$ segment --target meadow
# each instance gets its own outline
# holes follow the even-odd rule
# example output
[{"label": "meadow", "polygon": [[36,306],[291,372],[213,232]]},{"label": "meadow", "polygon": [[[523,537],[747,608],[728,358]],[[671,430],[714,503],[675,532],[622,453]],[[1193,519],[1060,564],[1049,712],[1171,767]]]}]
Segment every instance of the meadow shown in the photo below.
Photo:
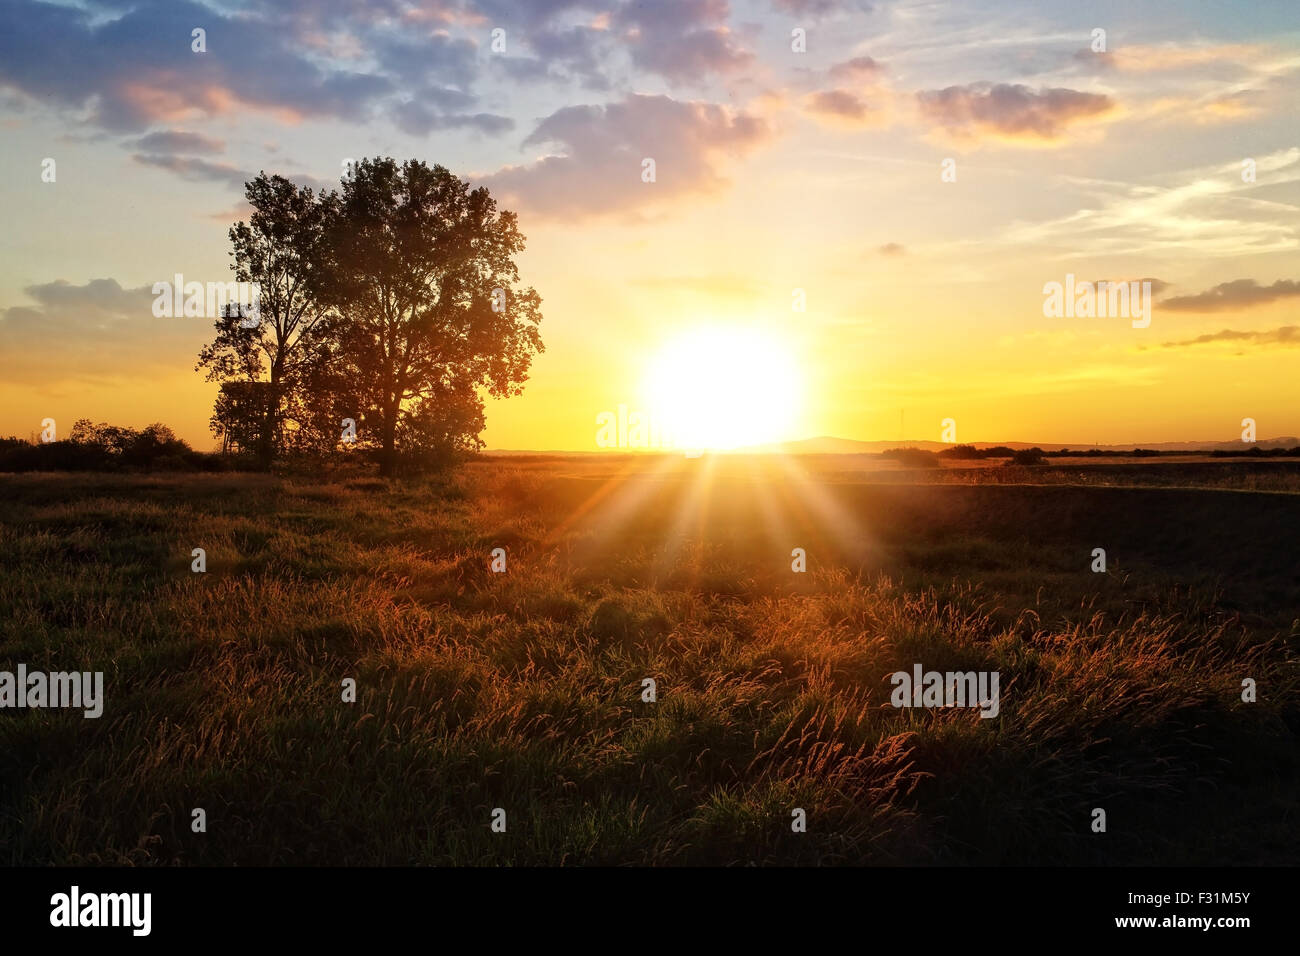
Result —
[{"label": "meadow", "polygon": [[[0,711],[0,863],[269,865],[1284,864],[1300,859],[1300,563],[1300,483],[1294,466],[1255,462],[1059,462],[1050,467],[871,471],[843,459],[485,456],[441,477],[385,481],[363,473],[166,475],[30,474],[0,477],[0,668],[105,671],[104,716],[57,710]],[[922,664],[926,669],[1000,672],[1001,712],[892,707],[889,675]],[[1107,832],[1092,832],[1093,808],[1106,809]],[[191,571],[192,549],[206,550],[206,573]],[[792,808],[806,810],[807,832],[792,831]],[[505,809],[505,833],[489,828],[493,809]],[[1094,548],[1106,549],[1107,571],[1092,571]],[[1242,701],[1244,678],[1256,681],[1258,700]],[[192,831],[193,809],[206,811],[206,832]],[[356,703],[341,699],[346,678],[357,681]],[[792,571],[793,549],[805,551],[807,572]],[[495,548],[505,549],[505,572],[490,570]]]}]

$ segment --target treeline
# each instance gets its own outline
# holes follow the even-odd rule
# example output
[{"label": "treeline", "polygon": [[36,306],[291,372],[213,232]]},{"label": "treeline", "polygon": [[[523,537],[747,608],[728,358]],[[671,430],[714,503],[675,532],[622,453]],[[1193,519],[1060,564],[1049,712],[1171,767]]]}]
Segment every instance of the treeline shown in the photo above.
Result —
[{"label": "treeline", "polygon": [[956,445],[936,451],[917,448],[901,448],[889,449],[880,453],[883,458],[895,460],[908,467],[939,467],[943,459],[960,461],[994,459],[1006,459],[1009,465],[1032,466],[1045,464],[1051,458],[1112,458],[1121,457],[1144,458],[1198,454],[1230,458],[1240,457],[1263,458],[1300,457],[1300,447],[1263,449],[1256,446],[1239,450],[1215,450],[1207,452],[1168,451],[1138,448],[1126,451],[1093,449],[1081,450],[1065,449],[1046,451],[1038,447],[1015,449],[1005,446],[995,446],[981,449],[971,445]]},{"label": "treeline", "polygon": [[534,355],[541,351],[539,294],[520,284],[515,259],[525,244],[513,212],[499,210],[486,188],[473,189],[443,167],[377,157],[351,165],[338,190],[317,192],[264,172],[245,186],[251,217],[228,230],[236,281],[256,285],[258,300],[227,309],[215,323],[216,338],[201,351],[196,369],[222,384],[210,424],[225,450],[248,453],[265,469],[276,459],[373,449],[385,475],[400,468],[439,466],[462,452],[482,449],[485,395],[503,397],[520,393]]},{"label": "treeline", "polygon": [[1138,447],[1131,450],[1073,449],[1065,448],[1046,452],[1040,448],[1014,450],[1006,446],[997,446],[981,449],[968,445],[957,445],[940,450],[937,454],[941,457],[960,460],[969,459],[1007,458],[1014,459],[1017,454],[1024,452],[1045,458],[1064,457],[1085,457],[1089,458],[1181,456],[1191,454],[1208,454],[1214,457],[1289,457],[1300,456],[1300,447],[1263,449],[1254,444],[1240,449],[1199,451],[1182,451],[1147,449]]},{"label": "treeline", "polygon": [[[0,473],[56,471],[89,472],[232,472],[264,470],[265,464],[251,451],[198,452],[163,423],[153,423],[140,430],[82,419],[77,421],[66,439],[46,441],[35,435],[25,438],[14,436],[0,437]],[[277,469],[316,472],[326,466],[331,473],[382,466],[382,450],[374,447],[360,447],[337,456],[325,456],[305,450],[282,456],[277,462]]]},{"label": "treeline", "polygon": [[1300,445],[1287,449],[1280,448],[1262,449],[1253,445],[1250,449],[1215,450],[1210,453],[1214,457],[1300,457]]},{"label": "treeline", "polygon": [[1016,451],[1006,446],[998,446],[982,449],[977,448],[971,445],[956,445],[943,449],[937,453],[940,457],[963,460],[981,460],[991,458],[1013,458]]},{"label": "treeline", "polygon": [[164,424],[154,423],[140,430],[82,419],[75,423],[67,439],[47,442],[16,437],[0,438],[0,472],[57,471],[224,471],[239,467],[237,458],[196,451]]},{"label": "treeline", "polygon": [[1007,458],[1007,464],[1022,465],[1038,465],[1045,461],[1046,453],[1040,448],[1014,450],[1005,446],[998,446],[986,449],[978,449],[970,445],[956,445],[936,452],[917,448],[903,448],[891,449],[881,452],[883,458],[897,461],[906,467],[937,468],[941,466],[941,459],[976,460],[991,458]]}]

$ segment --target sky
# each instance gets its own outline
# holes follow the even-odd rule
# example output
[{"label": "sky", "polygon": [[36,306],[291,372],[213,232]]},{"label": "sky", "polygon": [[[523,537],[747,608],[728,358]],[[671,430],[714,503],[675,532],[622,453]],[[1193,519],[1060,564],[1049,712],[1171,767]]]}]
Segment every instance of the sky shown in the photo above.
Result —
[{"label": "sky", "polygon": [[[694,342],[707,351],[686,364],[739,376],[730,402],[697,412],[732,417],[734,434],[765,441],[827,435],[868,440],[940,439],[946,419],[957,441],[1133,442],[1237,440],[1248,417],[1262,438],[1300,435],[1300,4],[1278,2],[836,2],[832,0],[335,0],[43,3],[0,0],[0,435],[32,435],[51,417],[64,434],[79,417],[137,427],[163,420],[198,449],[214,447],[207,425],[216,388],[193,369],[211,320],[153,316],[153,282],[231,280],[228,227],[246,214],[242,184],[260,170],[334,189],[348,159],[381,155],[443,164],[517,213],[528,246],[518,259],[522,281],[542,294],[544,346],[521,396],[487,402],[488,448],[599,450],[601,414],[656,408],[666,397],[654,371]],[[1149,280],[1153,300],[1145,327],[1125,316],[1048,315],[1046,287],[1069,282]]]}]

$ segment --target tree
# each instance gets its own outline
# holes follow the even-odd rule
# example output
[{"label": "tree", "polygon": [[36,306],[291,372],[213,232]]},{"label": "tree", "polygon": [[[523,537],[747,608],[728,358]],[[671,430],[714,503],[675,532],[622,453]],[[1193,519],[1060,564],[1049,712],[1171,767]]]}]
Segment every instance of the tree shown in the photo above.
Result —
[{"label": "tree", "polygon": [[193,452],[188,444],[177,437],[171,428],[161,423],[152,423],[139,432],[134,434],[133,439],[123,453],[123,464],[129,467],[151,468],[160,466],[168,461],[179,465]]},{"label": "tree", "polygon": [[93,424],[89,419],[80,419],[75,422],[69,435],[69,439],[72,443],[99,449],[106,455],[121,456],[138,437],[138,433],[129,428],[110,425],[106,423]]},{"label": "tree", "polygon": [[463,383],[450,387],[438,387],[432,394],[421,399],[400,420],[397,441],[416,465],[435,468],[447,465],[458,453],[478,451],[484,446],[479,436],[486,425],[483,401],[474,388]]},{"label": "tree", "polygon": [[279,399],[272,391],[271,382],[252,380],[231,380],[222,383],[214,407],[211,423],[212,431],[222,438],[223,452],[258,452],[266,420],[274,415]]},{"label": "tree", "polygon": [[[248,222],[238,222],[228,230],[237,282],[257,282],[260,295],[251,314],[246,303],[225,311],[215,324],[216,339],[202,349],[196,369],[206,369],[209,382],[267,382],[268,388],[258,390],[256,429],[252,436],[242,430],[236,442],[252,449],[264,468],[286,444],[306,372],[319,358],[320,343],[316,331],[326,309],[318,296],[327,225],[337,203],[335,193],[314,195],[312,189],[298,186],[283,177],[262,174],[246,184],[246,197],[253,210]],[[213,415],[213,431],[229,441],[231,433],[221,431],[232,410],[231,395],[223,391]],[[238,410],[245,414],[250,405],[243,403]]]},{"label": "tree", "polygon": [[481,390],[497,398],[520,393],[534,354],[544,350],[538,330],[541,297],[531,288],[519,288],[515,257],[525,246],[513,212],[499,211],[485,187],[474,189],[443,167],[412,160],[399,166],[391,157],[361,160],[344,180],[339,205],[329,224],[328,297],[333,307],[326,327],[335,395],[354,405],[359,442],[380,448],[381,474],[393,474],[399,453],[417,457],[461,447],[479,447],[483,422]]},{"label": "tree", "polygon": [[88,419],[80,419],[74,423],[67,441],[50,443],[52,457],[50,463],[53,467],[80,470],[107,470],[187,466],[192,456],[192,448],[163,423],[153,423],[140,430],[104,423],[94,424]]}]

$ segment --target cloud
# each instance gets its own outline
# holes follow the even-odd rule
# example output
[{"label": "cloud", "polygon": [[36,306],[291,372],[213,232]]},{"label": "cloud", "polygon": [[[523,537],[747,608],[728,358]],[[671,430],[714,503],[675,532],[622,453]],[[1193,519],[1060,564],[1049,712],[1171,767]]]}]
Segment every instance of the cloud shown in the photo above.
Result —
[{"label": "cloud", "polygon": [[1240,159],[1200,167],[1171,169],[1153,182],[1148,179],[1134,183],[1064,177],[1066,183],[1076,182],[1095,197],[1092,204],[1044,221],[1017,224],[1004,231],[1002,238],[1011,243],[1038,246],[1053,244],[1072,247],[1072,257],[1157,255],[1227,257],[1273,252],[1292,252],[1300,246],[1293,205],[1257,196],[1263,187],[1281,187],[1300,182],[1300,148],[1294,147],[1254,157],[1258,173],[1257,183],[1242,183]]},{"label": "cloud", "polygon": [[821,119],[845,125],[858,126],[882,121],[883,112],[870,105],[856,93],[841,88],[812,93],[805,99],[805,110]]},{"label": "cloud", "polygon": [[[182,124],[261,111],[287,123],[328,119],[363,124],[383,115],[415,135],[455,128],[495,134],[509,129],[508,119],[480,109],[474,86],[486,68],[517,83],[551,79],[601,91],[614,87],[609,68],[627,63],[674,84],[697,83],[716,75],[732,75],[755,61],[728,23],[731,13],[727,0],[419,0],[377,0],[371,4],[350,0],[240,0],[227,4],[186,0],[98,0],[83,6],[9,0],[0,5],[0,86],[33,103],[74,114],[81,122],[113,132],[141,135],[158,124]],[[492,23],[507,29],[512,56],[485,55],[480,43]],[[130,147],[148,156],[189,151],[154,142]],[[205,51],[192,50],[191,30],[205,30]],[[475,36],[451,36],[448,24],[473,29]]]},{"label": "cloud", "polygon": [[1219,44],[1191,45],[1181,43],[1165,45],[1122,45],[1105,54],[1094,54],[1089,50],[1080,51],[1076,56],[1085,60],[1084,54],[1105,57],[1106,66],[1128,72],[1146,72],[1171,71],[1220,64],[1246,65],[1256,61],[1268,52],[1264,47],[1245,44]]},{"label": "cloud", "polygon": [[242,191],[246,182],[254,177],[242,169],[226,163],[216,163],[198,158],[156,154],[133,154],[132,159],[139,164],[164,169],[188,181],[195,182],[218,182],[238,189]]},{"label": "cloud", "polygon": [[[605,90],[614,87],[614,68],[627,56],[635,67],[675,85],[697,83],[715,75],[730,75],[754,63],[754,55],[744,48],[728,24],[731,12],[728,0],[477,0],[475,5],[488,22],[501,25],[518,24],[524,28],[508,32],[509,43],[521,42],[531,55],[492,56],[487,63],[519,81],[545,79],[577,83],[586,89]],[[586,14],[586,23],[574,22]]]},{"label": "cloud", "polygon": [[[390,77],[344,69],[328,69],[307,58],[291,34],[274,29],[255,14],[227,15],[198,3],[147,0],[111,19],[73,7],[17,0],[0,5],[0,83],[65,109],[84,112],[90,122],[109,130],[132,131],[189,117],[230,114],[249,108],[270,111],[290,120],[302,117],[364,118],[372,102],[393,92],[394,84]],[[206,31],[206,53],[192,50],[191,31],[199,26]]]},{"label": "cloud", "polygon": [[1175,297],[1164,301],[1161,308],[1168,311],[1215,312],[1248,308],[1266,304],[1283,299],[1300,296],[1300,281],[1278,280],[1270,286],[1261,286],[1255,279],[1240,279],[1218,285],[1206,291],[1193,295]]},{"label": "cloud", "polygon": [[455,39],[444,33],[420,31],[412,35],[406,32],[397,35],[379,34],[365,47],[384,66],[385,72],[394,77],[402,88],[420,87],[436,84],[461,86],[476,73],[477,50],[474,43],[468,39]]},{"label": "cloud", "polygon": [[1300,326],[1285,326],[1269,331],[1248,332],[1225,329],[1215,333],[1209,333],[1190,339],[1163,343],[1163,348],[1178,348],[1217,342],[1248,342],[1258,345],[1273,345],[1287,347],[1300,346]]},{"label": "cloud", "polygon": [[511,118],[483,112],[474,114],[456,113],[439,113],[422,103],[410,102],[394,107],[394,118],[399,128],[412,135],[423,136],[435,130],[460,129],[471,129],[486,135],[498,134],[514,129],[515,123]]},{"label": "cloud", "polygon": [[1113,279],[1115,278],[1092,280],[1099,291],[1103,286],[1129,284],[1133,282],[1142,283],[1150,283],[1152,297],[1157,297],[1170,287],[1170,283],[1153,277],[1144,277],[1140,278],[1127,278]]},{"label": "cloud", "polygon": [[[727,184],[721,170],[721,159],[744,156],[770,137],[770,129],[761,118],[712,104],[633,94],[618,103],[566,107],[543,119],[522,145],[526,146],[554,145],[558,151],[526,165],[507,167],[479,180],[512,207],[521,206],[538,215],[569,220],[658,210],[671,201],[716,192]],[[644,158],[655,160],[656,181],[642,182]]]},{"label": "cloud", "polygon": [[873,6],[865,0],[851,0],[847,3],[842,0],[773,0],[773,6],[777,9],[787,13],[819,16],[845,9],[853,10],[859,12],[869,12]]},{"label": "cloud", "polygon": [[[474,0],[474,9],[484,23],[516,23],[527,28],[526,32],[531,33],[556,18],[580,10],[607,10],[612,4],[607,0]],[[313,0],[301,0],[301,2],[313,2]]]},{"label": "cloud", "polygon": [[[232,188],[243,194],[247,182],[255,178],[257,174],[230,164],[213,162],[198,158],[169,155],[134,154],[131,159],[142,165],[162,169],[190,182],[215,182]],[[308,187],[318,192],[322,192],[338,188],[339,183],[320,179],[305,173],[277,170],[278,174],[302,187]]]},{"label": "cloud", "polygon": [[828,72],[831,79],[841,82],[853,82],[857,83],[874,81],[884,74],[884,68],[879,62],[868,56],[859,56],[833,65]]},{"label": "cloud", "polygon": [[890,257],[894,257],[904,255],[906,251],[904,246],[895,242],[891,242],[879,246],[877,250],[880,255]]},{"label": "cloud", "polygon": [[[476,99],[470,88],[480,71],[477,45],[469,38],[454,38],[428,25],[433,3],[416,10],[392,0],[373,4],[329,0],[321,5],[245,3],[230,11],[184,0],[144,0],[140,3],[102,4],[93,12],[75,7],[14,0],[0,5],[0,84],[30,98],[80,115],[85,122],[115,132],[137,132],[161,122],[175,123],[261,110],[289,123],[312,118],[362,122],[400,107],[412,90],[423,90],[425,113],[448,109],[453,115],[429,128],[491,128],[472,107]],[[184,145],[174,148],[151,133],[133,146],[146,154],[211,151]],[[192,50],[191,30],[204,29],[206,51]]]},{"label": "cloud", "polygon": [[207,215],[206,218],[229,225],[241,221],[247,221],[254,211],[253,207],[244,200],[226,209]]},{"label": "cloud", "polygon": [[923,118],[958,138],[966,139],[986,136],[1013,142],[1033,142],[1048,143],[1060,140],[1069,128],[1078,123],[1098,119],[1113,111],[1117,105],[1109,96],[1062,88],[1032,89],[1024,85],[978,83],[916,93],[917,102]]},{"label": "cloud", "polygon": [[1215,97],[1204,104],[1203,111],[1205,116],[1202,122],[1245,119],[1256,116],[1263,112],[1262,97],[1258,92],[1251,90],[1244,90]]},{"label": "cloud", "polygon": [[860,119],[866,116],[867,107],[856,95],[846,90],[835,89],[811,94],[808,100],[808,109],[813,112],[854,119]]},{"label": "cloud", "polygon": [[[831,88],[813,91],[804,98],[803,104],[805,111],[822,121],[834,125],[856,127],[867,125],[883,125],[887,120],[887,108],[895,94],[882,83],[885,73],[883,65],[869,56],[859,56],[832,65],[824,75],[834,84]],[[810,78],[818,75],[809,70]]]},{"label": "cloud", "polygon": [[1260,90],[1245,89],[1230,93],[1213,92],[1202,95],[1180,93],[1161,96],[1136,104],[1127,111],[1129,121],[1149,125],[1155,123],[1202,126],[1247,120],[1264,114],[1271,107],[1269,94]]},{"label": "cloud", "polygon": [[635,65],[675,83],[697,82],[712,74],[735,72],[753,61],[753,55],[739,47],[726,25],[729,9],[726,0],[631,0],[611,13],[610,21],[613,29],[620,33]]},{"label": "cloud", "polygon": [[143,307],[146,312],[150,312],[153,296],[148,287],[141,287],[134,289],[123,289],[115,279],[107,278],[91,280],[82,286],[73,285],[65,279],[26,287],[23,292],[38,303],[41,308],[57,310],[77,309],[114,314],[129,314]]},{"label": "cloud", "polygon": [[563,80],[577,78],[584,87],[591,89],[608,89],[611,84],[604,71],[601,62],[610,43],[609,30],[588,26],[576,26],[568,29],[541,29],[530,31],[527,41],[540,63],[546,65],[544,75]]},{"label": "cloud", "polygon": [[1071,58],[1075,63],[1085,68],[1084,72],[1097,72],[1110,71],[1117,68],[1116,59],[1112,52],[1097,52],[1088,47],[1074,51]]},{"label": "cloud", "polygon": [[501,55],[495,57],[490,61],[494,67],[501,69],[514,82],[523,83],[560,77],[552,72],[550,64],[538,57],[527,56]]},{"label": "cloud", "polygon": [[179,130],[168,130],[151,133],[132,142],[133,147],[146,153],[156,154],[179,153],[221,153],[225,151],[225,145],[223,141],[205,136],[201,134]]},{"label": "cloud", "polygon": [[[36,305],[17,305],[0,310],[0,379],[18,384],[48,386],[63,382],[100,383],[123,379],[138,380],[142,372],[192,369],[199,349],[212,333],[212,320],[193,318],[155,318],[152,313],[153,292],[150,285],[125,289],[114,279],[102,277],[77,286],[65,280],[29,286],[23,291]],[[205,277],[190,276],[186,279],[226,281],[229,275]]]}]

